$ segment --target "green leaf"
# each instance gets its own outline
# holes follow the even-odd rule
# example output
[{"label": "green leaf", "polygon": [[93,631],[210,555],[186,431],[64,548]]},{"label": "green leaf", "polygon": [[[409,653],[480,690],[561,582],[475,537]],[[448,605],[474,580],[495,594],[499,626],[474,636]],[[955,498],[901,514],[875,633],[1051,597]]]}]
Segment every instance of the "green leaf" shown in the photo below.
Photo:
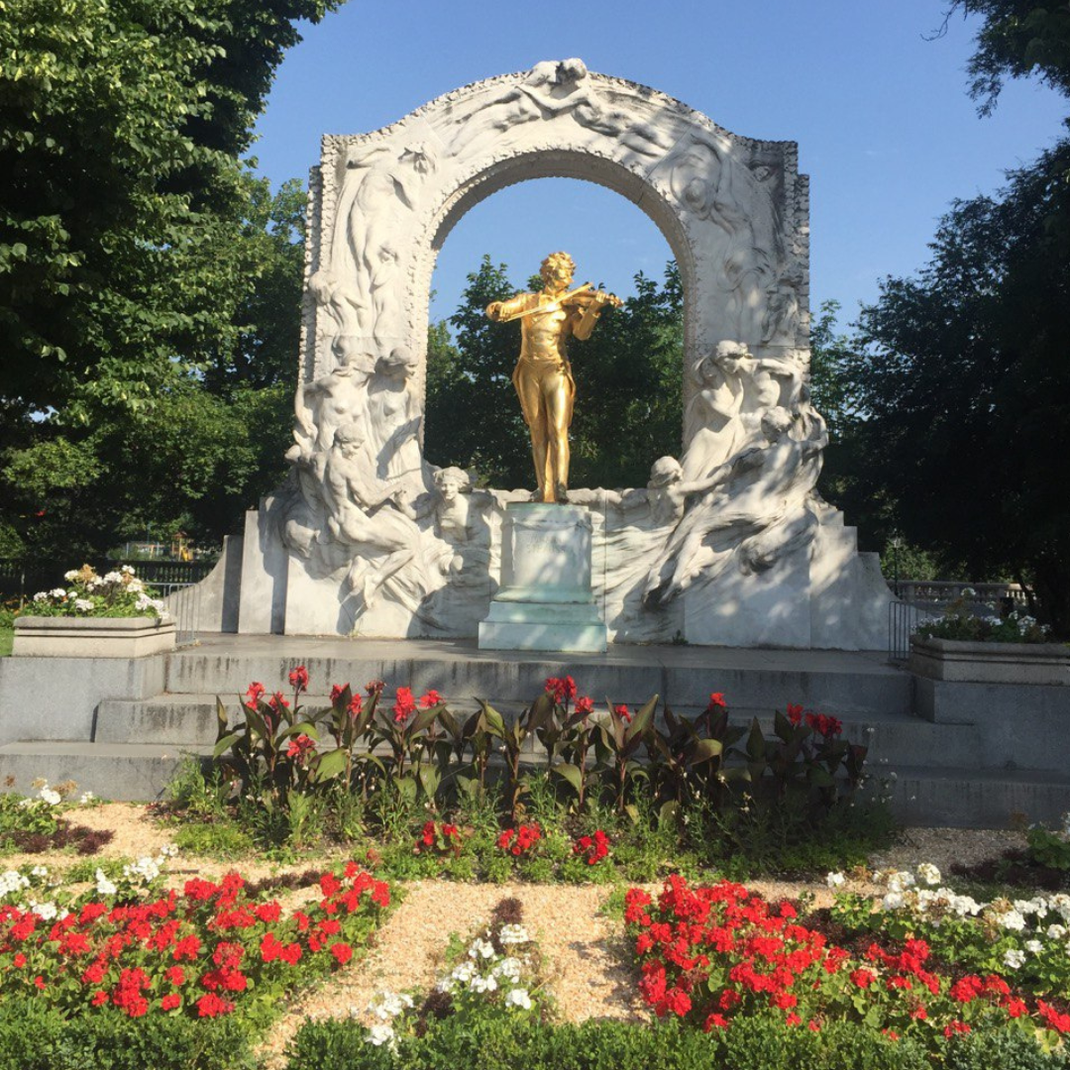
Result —
[{"label": "green leaf", "polygon": [[690,761],[692,765],[698,765],[718,756],[722,753],[723,746],[720,741],[712,739],[701,739],[695,745],[691,753]]},{"label": "green leaf", "polygon": [[582,790],[583,778],[579,767],[571,763],[560,763],[552,767],[552,771],[566,780],[578,795]]},{"label": "green leaf", "polygon": [[224,753],[237,741],[242,738],[240,733],[232,733],[219,739],[213,748],[212,757],[217,759]]},{"label": "green leaf", "polygon": [[313,765],[313,777],[318,782],[323,782],[334,778],[342,774],[346,768],[347,760],[347,752],[340,748],[324,752],[316,756]]},{"label": "green leaf", "polygon": [[627,728],[625,736],[626,742],[631,742],[646,733],[652,723],[659,699],[659,695],[655,694],[636,712]]}]

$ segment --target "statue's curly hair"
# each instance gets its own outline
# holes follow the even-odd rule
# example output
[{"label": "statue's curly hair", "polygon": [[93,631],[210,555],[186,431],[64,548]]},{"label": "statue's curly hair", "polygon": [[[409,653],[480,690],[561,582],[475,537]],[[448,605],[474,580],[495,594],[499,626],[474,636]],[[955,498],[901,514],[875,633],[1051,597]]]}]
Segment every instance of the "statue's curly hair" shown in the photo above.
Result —
[{"label": "statue's curly hair", "polygon": [[550,254],[545,258],[540,266],[540,275],[546,276],[551,266],[556,263],[561,262],[567,263],[570,273],[574,273],[575,269],[575,264],[571,256],[567,252],[559,251]]}]

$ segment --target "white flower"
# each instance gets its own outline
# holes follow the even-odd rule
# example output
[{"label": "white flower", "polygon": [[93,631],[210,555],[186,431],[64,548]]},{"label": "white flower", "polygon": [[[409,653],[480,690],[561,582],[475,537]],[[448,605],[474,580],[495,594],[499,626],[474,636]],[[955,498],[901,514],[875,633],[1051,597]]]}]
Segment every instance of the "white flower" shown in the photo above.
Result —
[{"label": "white flower", "polygon": [[939,869],[931,863],[923,862],[916,867],[916,873],[919,880],[926,885],[933,886],[939,885],[941,881],[941,874]]},{"label": "white flower", "polygon": [[463,984],[469,983],[476,974],[476,968],[474,964],[470,962],[465,962],[455,967],[450,976],[453,981]]},{"label": "white flower", "polygon": [[91,600],[79,598],[74,599],[74,607],[79,612],[91,612],[95,608],[94,604]]},{"label": "white flower", "polygon": [[1004,954],[1003,961],[1006,966],[1011,969],[1018,969],[1025,963],[1025,955],[1021,950],[1015,949],[1010,949]]},{"label": "white flower", "polygon": [[68,596],[68,592],[63,588],[55,588],[49,592],[46,596],[59,601],[65,600]]},{"label": "white flower", "polygon": [[470,946],[468,950],[468,956],[474,959],[480,957],[487,959],[493,957],[496,953],[493,944],[480,938],[476,938]]},{"label": "white flower", "polygon": [[524,944],[530,942],[531,938],[524,926],[517,924],[511,924],[502,926],[499,936],[499,940],[501,944],[506,946]]},{"label": "white flower", "polygon": [[112,571],[105,574],[102,581],[106,584],[119,584],[123,582],[123,577],[122,573],[116,571]]},{"label": "white flower", "polygon": [[505,1002],[507,1006],[514,1006],[526,1010],[530,1010],[532,1006],[532,1002],[528,993],[525,989],[515,988],[508,992],[505,998]]},{"label": "white flower", "polygon": [[32,903],[31,908],[32,912],[45,921],[50,921],[56,918],[58,914],[58,908],[55,902],[51,901],[42,904]]},{"label": "white flower", "polygon": [[15,870],[9,870],[0,875],[0,897],[3,897],[26,888],[30,887],[30,880]]},{"label": "white flower", "polygon": [[120,573],[129,576],[134,576],[135,572],[134,567],[125,564],[120,567]]},{"label": "white flower", "polygon": [[1014,931],[1021,931],[1025,929],[1026,923],[1024,916],[1017,909],[1012,909],[1003,913],[994,913],[992,917],[996,924],[1002,928]]},{"label": "white flower", "polygon": [[117,886],[106,877],[102,870],[98,868],[95,875],[96,879],[96,890],[98,895],[103,896],[111,896],[117,893]]},{"label": "white flower", "polygon": [[905,900],[901,892],[889,892],[884,897],[882,901],[882,908],[887,911],[897,910],[903,907]]},{"label": "white flower", "polygon": [[1068,929],[1062,925],[1054,924],[1049,926],[1046,932],[1047,937],[1051,940],[1056,941],[1064,939],[1067,935]]},{"label": "white flower", "polygon": [[381,1046],[385,1044],[391,1044],[394,1040],[395,1036],[393,1028],[387,1023],[380,1022],[372,1025],[368,1030],[366,1041],[375,1046]]},{"label": "white flower", "polygon": [[1043,945],[1041,941],[1034,939],[1032,939],[1025,942],[1024,945],[1025,950],[1032,954],[1039,954],[1043,949]]},{"label": "white flower", "polygon": [[501,977],[515,983],[519,981],[522,965],[519,959],[513,957],[509,957],[502,960],[495,968],[493,972],[495,976]]},{"label": "white flower", "polygon": [[478,975],[472,979],[470,986],[472,990],[478,993],[497,991],[497,980],[492,976],[485,977]]},{"label": "white flower", "polygon": [[915,884],[915,879],[912,873],[904,871],[894,871],[888,875],[887,882],[888,889],[892,892],[902,892]]},{"label": "white flower", "polygon": [[370,1003],[368,1009],[374,1016],[384,1022],[388,1022],[392,1020],[408,1008],[412,1008],[413,1001],[410,995],[384,991],[377,994]]},{"label": "white flower", "polygon": [[47,601],[51,598],[49,592],[40,591],[36,593],[33,597],[33,602],[40,602]]},{"label": "white flower", "polygon": [[86,791],[80,796],[79,801],[80,805],[88,805],[97,799],[95,795],[92,791]]},{"label": "white flower", "polygon": [[45,784],[39,791],[39,798],[50,806],[55,806],[60,804],[62,800],[62,796],[57,792],[50,788]]},{"label": "white flower", "polygon": [[826,877],[826,883],[829,888],[834,890],[841,887],[845,884],[846,878],[842,872],[829,872]]}]

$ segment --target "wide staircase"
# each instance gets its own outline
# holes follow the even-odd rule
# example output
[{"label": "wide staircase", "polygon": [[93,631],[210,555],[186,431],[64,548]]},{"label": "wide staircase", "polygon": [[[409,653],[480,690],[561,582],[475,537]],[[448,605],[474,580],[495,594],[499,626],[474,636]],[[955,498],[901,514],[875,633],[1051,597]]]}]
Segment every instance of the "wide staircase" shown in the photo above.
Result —
[{"label": "wide staircase", "polygon": [[416,695],[435,688],[459,717],[476,710],[476,698],[487,699],[506,715],[516,714],[543,690],[546,678],[573,675],[581,695],[636,707],[655,694],[675,712],[692,713],[705,707],[712,691],[724,693],[733,723],[747,724],[755,717],[770,731],[774,713],[792,703],[842,719],[846,739],[868,746],[869,791],[889,795],[898,818],[908,824],[1001,827],[1023,820],[1054,820],[1070,806],[1070,780],[1054,757],[1048,770],[1010,769],[975,723],[933,723],[913,715],[912,676],[877,652],[750,650],[680,646],[617,646],[604,655],[480,652],[471,641],[383,640],[226,634],[202,636],[201,643],[164,656],[163,691],[141,701],[105,699],[97,707],[90,739],[63,741],[24,740],[0,746],[0,780],[22,791],[38,776],[54,784],[69,779],[107,799],[149,800],[160,796],[184,754],[209,754],[217,734],[217,695],[234,718],[239,713],[238,698],[254,680],[293,699],[287,676],[300,663],[308,669],[311,690],[299,700],[308,707],[327,706],[331,684],[350,684],[356,692],[371,680],[385,680],[387,697],[399,686],[410,686]]}]

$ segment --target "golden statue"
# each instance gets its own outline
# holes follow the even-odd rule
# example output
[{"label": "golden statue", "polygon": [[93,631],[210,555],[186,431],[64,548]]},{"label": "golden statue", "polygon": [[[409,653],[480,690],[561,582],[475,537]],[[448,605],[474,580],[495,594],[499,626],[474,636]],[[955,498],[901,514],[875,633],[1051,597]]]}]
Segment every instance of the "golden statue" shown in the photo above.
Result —
[{"label": "golden statue", "polygon": [[554,252],[544,260],[539,270],[544,283],[542,292],[519,294],[505,301],[490,303],[485,314],[496,323],[522,319],[522,347],[512,378],[531,437],[538,488],[535,500],[546,502],[567,502],[569,458],[568,430],[572,419],[575,388],[565,344],[570,335],[582,340],[589,338],[604,306],[621,307],[622,301],[614,295],[596,290],[589,284],[570,290],[576,265],[566,252]]}]

